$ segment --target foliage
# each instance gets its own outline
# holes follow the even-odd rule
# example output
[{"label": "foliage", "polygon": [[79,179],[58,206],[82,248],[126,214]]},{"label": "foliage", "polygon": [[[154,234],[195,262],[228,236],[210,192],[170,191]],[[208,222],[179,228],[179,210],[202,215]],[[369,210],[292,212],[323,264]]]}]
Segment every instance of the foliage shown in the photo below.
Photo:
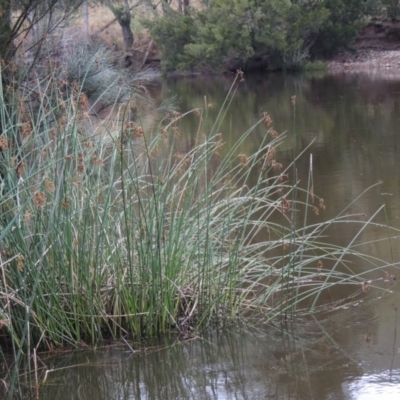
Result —
[{"label": "foliage", "polygon": [[364,3],[358,0],[324,0],[324,6],[329,10],[330,14],[329,18],[321,30],[312,51],[312,55],[332,56],[339,49],[347,44],[350,40],[354,38],[357,33],[364,24]]},{"label": "foliage", "polygon": [[382,16],[383,14],[382,10],[383,8],[382,0],[366,0],[364,3],[364,14],[367,16],[377,17],[378,16]]},{"label": "foliage", "polygon": [[309,57],[310,50],[314,48],[316,42],[319,36],[331,17],[331,13],[328,7],[326,7],[324,2],[319,2],[315,4],[312,2],[294,2],[288,11],[286,19],[288,24],[287,37],[287,47],[283,53],[283,65],[291,68],[302,67]]},{"label": "foliage", "polygon": [[178,68],[181,64],[185,46],[192,42],[196,30],[193,19],[190,17],[177,12],[171,9],[168,17],[158,19],[155,21],[143,21],[144,26],[150,29],[150,33],[156,40],[159,48],[163,55],[162,64],[163,71],[168,71]]},{"label": "foliage", "polygon": [[[306,1],[292,0],[214,0],[207,8],[196,11],[192,9],[190,15],[184,17],[177,13],[172,13],[146,23],[153,38],[161,50],[165,70],[175,69],[192,70],[235,70],[239,68],[249,68],[258,60],[266,60],[262,65],[271,69],[282,68],[296,69],[306,62],[310,54],[331,54],[350,40],[361,26],[364,9],[363,3],[356,0],[347,1],[341,0]],[[182,30],[183,21],[185,26],[190,27],[189,31]],[[171,46],[175,41],[179,42],[179,46]]]},{"label": "foliage", "polygon": [[327,67],[325,63],[322,61],[314,61],[312,62],[307,62],[303,64],[302,69],[304,71],[326,71]]},{"label": "foliage", "polygon": [[138,80],[138,75],[132,74],[128,74],[116,66],[116,58],[114,53],[99,42],[92,41],[89,45],[81,42],[73,43],[65,49],[58,63],[63,66],[56,71],[57,81],[64,80],[70,84],[74,84],[78,86],[83,93],[95,104],[99,107],[104,108],[127,99],[132,95],[132,89]]},{"label": "foliage", "polygon": [[[81,4],[83,0],[70,0],[66,2],[57,0],[33,0],[29,1],[19,0],[3,0],[0,5],[0,44],[0,59],[7,61],[12,60],[15,55],[17,48],[15,41],[17,40],[20,44],[22,39],[26,37],[30,31],[32,34],[33,42],[30,47],[36,47],[36,50],[40,50],[40,44],[44,37],[51,33],[71,15]],[[9,18],[14,12],[15,18]]]},{"label": "foliage", "polygon": [[123,4],[119,4],[122,2],[116,1],[104,0],[106,5],[112,12],[121,27],[123,39],[124,39],[125,50],[129,50],[132,46],[134,41],[134,37],[133,33],[131,29],[131,21],[132,17],[129,2],[126,0],[123,1]]},{"label": "foliage", "polygon": [[382,0],[383,5],[386,7],[386,11],[388,18],[392,20],[393,21],[397,20],[396,19],[400,14],[400,1],[398,0]]},{"label": "foliage", "polygon": [[[276,7],[270,10],[268,16],[262,12],[261,8],[252,0],[229,1],[225,0],[211,3],[209,10],[193,11],[191,16],[183,16],[178,13],[171,13],[167,16],[147,23],[150,28],[150,33],[162,51],[163,58],[168,60],[163,67],[167,70],[176,68],[184,70],[193,69],[209,69],[214,70],[225,69],[227,65],[233,61],[243,61],[255,54],[260,45],[276,43],[277,47],[283,41],[283,37],[278,30],[273,29],[275,20],[279,20],[282,4],[276,3]],[[165,46],[166,40],[174,42],[171,32],[171,27],[174,34],[178,31],[183,40],[179,40],[179,47]],[[190,29],[187,35],[180,27],[183,21]],[[256,31],[262,33],[263,39],[255,34]],[[176,48],[177,54],[173,54]]]},{"label": "foliage", "polygon": [[236,2],[222,0],[217,3],[213,3],[210,9],[199,14],[197,21],[197,30],[194,42],[185,48],[185,52],[188,58],[194,60],[199,60],[213,69],[235,69],[246,64],[247,60],[255,56],[266,53],[281,52],[285,49],[285,33],[276,28],[284,22],[284,16],[288,8],[288,2],[266,1],[263,5],[256,1],[241,0]]}]

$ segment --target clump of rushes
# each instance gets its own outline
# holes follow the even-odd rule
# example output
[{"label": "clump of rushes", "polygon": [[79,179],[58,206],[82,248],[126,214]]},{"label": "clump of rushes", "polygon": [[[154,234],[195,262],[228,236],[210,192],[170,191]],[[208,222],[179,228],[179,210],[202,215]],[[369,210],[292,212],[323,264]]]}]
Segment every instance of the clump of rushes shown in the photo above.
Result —
[{"label": "clump of rushes", "polygon": [[[299,210],[324,211],[325,201],[288,181],[289,166],[284,166],[276,161],[277,149],[284,138],[273,131],[271,118],[267,113],[229,149],[224,148],[224,136],[219,133],[220,123],[238,84],[239,74],[211,131],[206,135],[198,133],[194,146],[186,152],[179,151],[179,121],[186,116],[174,113],[150,134],[128,116],[129,107],[121,107],[115,120],[123,123],[98,130],[88,129],[85,101],[78,88],[71,88],[71,97],[51,102],[52,108],[41,103],[34,113],[26,113],[18,123],[2,118],[9,125],[3,127],[1,160],[3,191],[0,201],[1,216],[0,243],[0,341],[10,346],[17,356],[21,351],[65,345],[93,344],[105,338],[118,339],[122,336],[149,337],[176,328],[183,333],[214,322],[231,320],[252,311],[265,320],[292,312],[314,312],[318,304],[318,295],[337,284],[352,284],[359,293],[375,285],[365,274],[354,274],[344,258],[360,259],[367,273],[388,265],[359,252],[355,240],[345,247],[338,247],[322,240],[329,226],[353,219],[362,232],[373,221],[357,222],[356,218],[339,216],[336,220],[296,228],[293,222]],[[266,135],[254,154],[244,154],[239,149],[258,124],[265,124]],[[200,110],[193,110],[201,123],[208,117]],[[302,202],[295,199],[308,199],[312,195],[317,207],[308,200]],[[17,139],[22,133],[23,139],[19,146]]]}]

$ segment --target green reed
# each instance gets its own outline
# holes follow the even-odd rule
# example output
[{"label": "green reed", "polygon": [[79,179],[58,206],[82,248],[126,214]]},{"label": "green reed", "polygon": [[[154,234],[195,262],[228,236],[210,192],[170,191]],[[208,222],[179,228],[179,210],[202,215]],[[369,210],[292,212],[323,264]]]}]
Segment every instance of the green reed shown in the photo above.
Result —
[{"label": "green reed", "polygon": [[[277,136],[267,113],[244,134],[239,142],[225,150],[223,135],[218,133],[220,123],[229,106],[229,100],[224,104],[211,132],[203,135],[201,127],[207,115],[201,110],[190,111],[200,119],[194,147],[179,153],[179,121],[186,116],[175,113],[148,131],[130,117],[129,105],[115,109],[115,123],[96,128],[89,117],[84,94],[75,86],[67,98],[60,98],[57,90],[44,93],[41,103],[23,107],[16,100],[14,113],[19,119],[5,117],[10,107],[1,107],[3,127],[1,160],[3,191],[0,202],[1,215],[0,252],[0,340],[12,350],[16,359],[30,351],[64,345],[94,344],[103,339],[152,336],[174,328],[185,334],[205,325],[225,322],[252,312],[266,321],[296,308],[296,312],[313,312],[322,304],[318,300],[321,294],[338,284],[354,285],[355,292],[366,291],[372,285],[367,274],[390,265],[360,251],[356,236],[345,248],[331,244],[326,234],[330,226],[351,223],[360,224],[359,233],[373,224],[372,219],[362,223],[354,216],[341,217],[321,223],[298,226],[292,222],[298,213],[322,212],[325,203],[310,192],[286,177],[292,167],[279,164],[276,160],[276,152],[285,136]],[[264,125],[266,133],[257,150],[251,155],[240,154],[240,146],[260,125]],[[365,273],[354,273],[348,260],[363,263]],[[397,232],[393,229],[390,240],[395,241]],[[238,76],[233,84],[230,95],[234,94]]]}]

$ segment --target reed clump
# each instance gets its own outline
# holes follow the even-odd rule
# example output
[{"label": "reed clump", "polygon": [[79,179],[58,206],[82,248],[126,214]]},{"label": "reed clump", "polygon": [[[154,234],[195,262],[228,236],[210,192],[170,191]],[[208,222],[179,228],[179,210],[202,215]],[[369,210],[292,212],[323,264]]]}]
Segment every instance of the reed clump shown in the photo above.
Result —
[{"label": "reed clump", "polygon": [[[0,341],[11,349],[16,357],[28,351],[65,345],[93,344],[104,339],[151,336],[175,329],[185,334],[215,321],[225,323],[250,312],[265,320],[284,315],[315,311],[321,304],[318,299],[321,294],[338,284],[353,285],[357,294],[375,285],[367,276],[388,264],[360,252],[356,239],[345,247],[332,246],[324,236],[331,225],[352,222],[360,224],[360,233],[374,221],[360,222],[350,215],[321,223],[296,225],[294,221],[308,213],[323,212],[326,204],[311,191],[289,180],[291,166],[284,166],[275,158],[284,136],[273,131],[271,118],[267,113],[229,149],[224,147],[224,135],[219,132],[220,123],[234,94],[240,75],[236,79],[210,132],[202,134],[202,122],[207,118],[206,111],[193,110],[200,120],[194,146],[182,151],[179,147],[179,121],[186,116],[175,112],[148,131],[136,120],[129,116],[129,102],[115,110],[115,123],[97,129],[91,124],[84,92],[72,85],[69,98],[58,98],[58,89],[54,86],[54,102],[38,102],[35,110],[21,109],[22,102],[15,102],[20,120],[2,118],[1,152],[2,194],[0,202]],[[263,123],[267,132],[253,155],[240,152],[241,143],[250,138],[254,129]],[[353,272],[349,260],[364,264],[362,273]]]}]

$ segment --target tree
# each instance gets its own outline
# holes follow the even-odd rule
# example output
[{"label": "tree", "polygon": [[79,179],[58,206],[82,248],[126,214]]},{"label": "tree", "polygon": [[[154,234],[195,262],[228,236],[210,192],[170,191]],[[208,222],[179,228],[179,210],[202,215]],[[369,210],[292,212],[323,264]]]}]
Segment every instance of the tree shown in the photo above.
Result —
[{"label": "tree", "polygon": [[[29,33],[34,33],[34,40],[30,48],[40,48],[40,45],[44,38],[58,26],[74,11],[81,5],[82,0],[70,0],[66,1],[58,0],[0,0],[0,58],[4,66],[9,65],[9,62],[13,60],[18,47],[17,40],[21,43],[23,39],[27,37]],[[2,80],[6,79],[6,76],[9,71],[3,67],[2,74]]]},{"label": "tree", "polygon": [[307,58],[309,50],[315,42],[318,32],[329,16],[329,12],[318,2],[279,0],[215,0],[207,4],[207,8],[198,11],[192,10],[190,15],[183,16],[176,12],[165,14],[163,18],[147,23],[153,38],[162,51],[165,69],[235,70],[239,68],[249,69],[257,67],[281,68],[286,67],[295,68]]},{"label": "tree", "polygon": [[188,0],[178,0],[178,10],[185,15],[187,15],[189,14],[189,10],[188,10],[190,3],[190,1]]},{"label": "tree", "polygon": [[193,35],[195,34],[196,30],[193,18],[169,8],[168,14],[150,21],[144,21],[144,26],[149,28],[151,34],[162,54],[162,68],[166,71],[176,69],[183,62],[182,58],[184,54],[186,45],[187,45],[193,42]]},{"label": "tree", "polygon": [[89,6],[88,1],[90,0],[83,0],[83,12],[84,28],[84,32],[85,40],[88,44],[89,42]]},{"label": "tree", "polygon": [[363,1],[359,0],[323,0],[322,5],[328,10],[330,14],[329,18],[319,32],[318,37],[311,51],[314,56],[319,57],[328,57],[334,55],[337,51],[348,43],[354,38],[365,22],[365,5]]},{"label": "tree", "polygon": [[115,0],[113,1],[109,0],[105,0],[105,3],[110,10],[121,27],[124,42],[125,50],[129,50],[132,46],[134,42],[134,36],[131,27],[131,8],[137,7],[141,2],[141,0],[133,6],[130,6],[128,0]]}]

